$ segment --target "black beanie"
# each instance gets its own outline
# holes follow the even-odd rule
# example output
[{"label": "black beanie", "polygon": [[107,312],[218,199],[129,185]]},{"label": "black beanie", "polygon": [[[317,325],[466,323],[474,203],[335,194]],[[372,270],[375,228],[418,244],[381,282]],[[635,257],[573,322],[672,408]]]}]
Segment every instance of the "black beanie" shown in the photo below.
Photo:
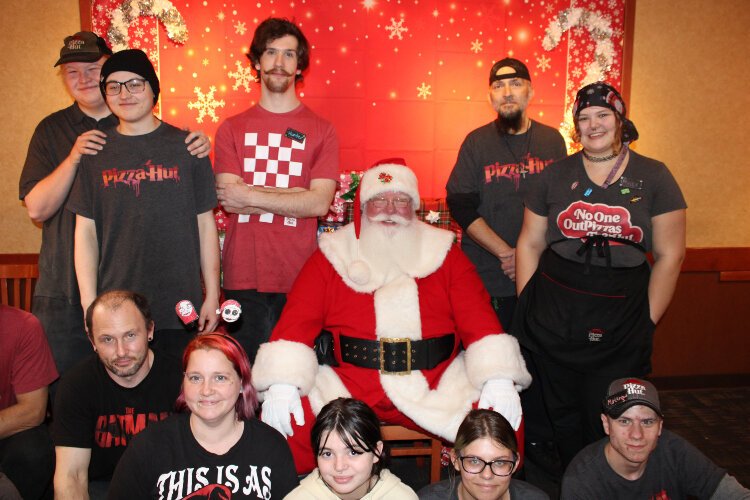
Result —
[{"label": "black beanie", "polygon": [[160,90],[159,81],[153,66],[145,52],[139,49],[127,49],[115,53],[105,61],[101,69],[100,88],[102,95],[106,101],[105,84],[108,76],[113,73],[119,71],[128,71],[136,74],[148,81],[154,94],[154,106],[158,100]]}]

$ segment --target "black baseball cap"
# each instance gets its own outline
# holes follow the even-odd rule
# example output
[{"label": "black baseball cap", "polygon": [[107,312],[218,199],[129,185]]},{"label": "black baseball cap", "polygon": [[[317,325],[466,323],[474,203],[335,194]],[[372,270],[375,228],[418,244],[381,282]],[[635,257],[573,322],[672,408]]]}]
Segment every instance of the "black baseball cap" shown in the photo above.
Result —
[{"label": "black baseball cap", "polygon": [[607,396],[603,402],[603,412],[613,418],[618,418],[628,409],[633,406],[640,405],[646,406],[654,410],[659,416],[663,418],[658,393],[654,385],[647,381],[636,378],[624,378],[613,381],[608,388]]},{"label": "black baseball cap", "polygon": [[[530,75],[527,66],[519,60],[512,58],[504,58],[494,64],[491,69],[489,77],[489,84],[491,85],[494,81],[511,78],[522,78],[531,81]],[[501,69],[506,69],[502,73],[498,74]]]},{"label": "black baseball cap", "polygon": [[105,55],[111,56],[113,52],[107,45],[105,40],[101,37],[92,32],[86,31],[82,31],[65,38],[64,45],[60,51],[60,56],[54,67],[64,63],[77,62],[95,62]]}]

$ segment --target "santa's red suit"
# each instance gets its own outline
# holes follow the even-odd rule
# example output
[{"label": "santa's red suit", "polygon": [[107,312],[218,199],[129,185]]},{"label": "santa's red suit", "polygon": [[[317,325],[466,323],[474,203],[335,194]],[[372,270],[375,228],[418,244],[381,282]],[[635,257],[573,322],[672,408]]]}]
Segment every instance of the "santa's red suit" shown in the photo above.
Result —
[{"label": "santa's red suit", "polygon": [[[407,230],[413,231],[409,247],[401,249],[398,268],[379,266],[376,257],[367,263],[370,269],[365,275],[352,276],[353,265],[364,259],[352,224],[334,233],[321,235],[319,247],[303,268],[288,296],[287,304],[269,342],[260,347],[253,370],[253,383],[261,396],[273,384],[289,384],[299,388],[305,413],[305,426],[293,426],[294,435],[288,438],[299,472],[308,472],[315,467],[309,436],[315,414],[329,401],[338,397],[353,397],[368,403],[382,421],[428,432],[450,442],[454,440],[459,425],[470,408],[475,404],[485,381],[501,378],[512,380],[519,391],[531,382],[515,338],[503,333],[482,283],[470,261],[453,243],[454,234],[414,220]],[[431,369],[413,370],[407,374],[382,373],[379,369],[360,367],[342,360],[342,352],[347,351],[350,360],[353,347],[342,346],[341,337],[375,340],[390,338],[427,339],[441,337],[454,333],[453,349],[444,361]],[[312,346],[322,330],[331,331],[334,339],[334,355],[339,366],[319,366]],[[365,356],[378,357],[377,353],[368,352]]]}]

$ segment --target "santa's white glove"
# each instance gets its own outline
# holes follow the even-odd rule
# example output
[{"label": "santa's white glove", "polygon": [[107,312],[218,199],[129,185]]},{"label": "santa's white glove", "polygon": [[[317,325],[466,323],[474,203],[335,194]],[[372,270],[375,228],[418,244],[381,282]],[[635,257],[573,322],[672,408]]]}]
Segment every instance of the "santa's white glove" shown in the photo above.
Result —
[{"label": "santa's white glove", "polygon": [[485,382],[481,392],[478,407],[482,409],[491,408],[502,415],[510,424],[514,430],[518,430],[521,422],[522,414],[522,409],[519,395],[515,388],[513,380],[508,379],[493,379]]},{"label": "santa's white glove", "polygon": [[262,405],[261,420],[265,423],[273,427],[285,436],[293,436],[293,432],[291,422],[291,415],[293,415],[296,424],[300,426],[305,424],[303,408],[297,387],[287,384],[273,384],[267,390]]}]

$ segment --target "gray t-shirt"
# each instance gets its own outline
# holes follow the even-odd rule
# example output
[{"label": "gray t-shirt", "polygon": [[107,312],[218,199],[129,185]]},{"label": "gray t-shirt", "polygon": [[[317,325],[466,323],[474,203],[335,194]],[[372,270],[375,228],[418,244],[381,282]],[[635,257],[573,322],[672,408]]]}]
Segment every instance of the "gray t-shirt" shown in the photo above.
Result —
[{"label": "gray t-shirt", "polygon": [[573,460],[565,472],[562,485],[562,500],[619,500],[683,499],[689,495],[703,499],[710,499],[727,471],[718,467],[686,440],[667,430],[663,430],[656,448],[650,455],[643,475],[637,480],[633,481],[623,478],[610,467],[606,459],[604,450],[609,438],[605,438],[584,448]]},{"label": "gray t-shirt", "polygon": [[[516,246],[523,219],[523,199],[531,184],[547,165],[566,155],[564,140],[558,131],[546,125],[533,121],[528,132],[517,135],[500,134],[494,121],[471,132],[462,143],[456,163],[445,186],[451,202],[450,194],[473,194],[479,197],[478,215],[483,218],[493,231],[512,247]],[[516,292],[514,283],[502,272],[498,259],[483,248],[467,235],[462,240],[462,249],[474,264],[490,296],[499,297],[514,296]]]},{"label": "gray t-shirt", "polygon": [[[565,258],[578,262],[585,262],[585,255],[576,254],[582,243],[581,238],[591,235],[598,235],[626,239],[641,246],[647,252],[652,250],[652,217],[688,207],[679,187],[664,163],[643,156],[631,150],[628,163],[621,177],[606,189],[591,182],[585,170],[581,153],[577,153],[551,165],[545,170],[527,196],[525,202],[529,210],[548,219],[546,239],[548,244],[553,243],[552,249]],[[612,267],[633,267],[645,262],[645,253],[630,245],[610,244]],[[593,251],[591,264],[605,266],[606,258]]]},{"label": "gray t-shirt", "polygon": [[[446,480],[426,486],[417,493],[420,500],[458,500],[458,487],[460,483],[460,479],[456,478]],[[549,500],[549,496],[545,492],[530,484],[516,479],[511,479],[509,490],[511,500]]]},{"label": "gray t-shirt", "polygon": [[113,289],[125,289],[139,292],[149,300],[156,329],[182,329],[182,324],[175,311],[175,305],[182,299],[190,300],[198,309],[202,301],[200,251],[197,215],[212,210],[217,204],[213,172],[208,158],[199,159],[188,152],[184,143],[187,133],[163,122],[155,131],[139,136],[125,136],[113,129],[107,130],[108,139],[104,149],[94,156],[83,156],[67,207],[72,212],[95,221],[99,247],[98,293]]}]

